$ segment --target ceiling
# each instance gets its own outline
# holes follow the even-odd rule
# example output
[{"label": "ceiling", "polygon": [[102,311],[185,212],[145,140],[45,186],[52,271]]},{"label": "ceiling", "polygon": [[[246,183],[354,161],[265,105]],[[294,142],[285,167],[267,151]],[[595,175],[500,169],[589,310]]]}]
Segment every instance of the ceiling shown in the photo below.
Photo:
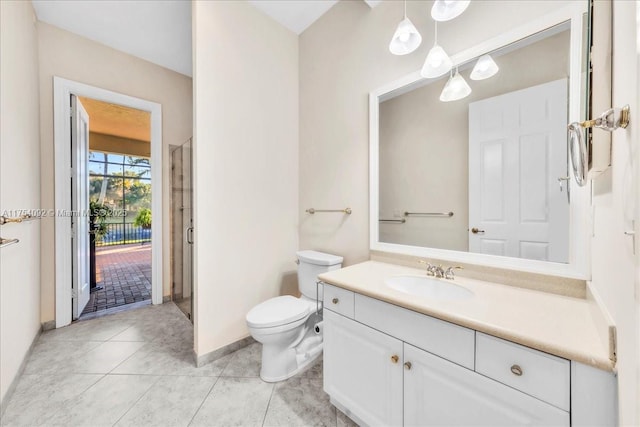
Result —
[{"label": "ceiling", "polygon": [[339,1],[337,0],[271,0],[267,1],[263,0],[249,0],[249,3],[269,16],[279,23],[297,34],[301,33]]},{"label": "ceiling", "polygon": [[169,0],[157,1],[135,0],[128,1],[116,0],[32,0],[38,19],[71,32],[188,76],[192,76],[191,25],[191,2],[182,0]]},{"label": "ceiling", "polygon": [[[191,2],[187,0],[164,0],[160,1],[140,0],[31,0],[39,20],[164,67],[188,76],[192,76],[191,22]],[[339,1],[337,0],[249,0],[249,3],[295,33],[300,34]],[[372,8],[378,5],[382,0],[363,0]]]},{"label": "ceiling", "polygon": [[150,141],[150,113],[145,111],[105,102],[83,97],[80,97],[80,101],[87,112],[89,116],[89,127],[91,132],[99,133],[148,142]]}]

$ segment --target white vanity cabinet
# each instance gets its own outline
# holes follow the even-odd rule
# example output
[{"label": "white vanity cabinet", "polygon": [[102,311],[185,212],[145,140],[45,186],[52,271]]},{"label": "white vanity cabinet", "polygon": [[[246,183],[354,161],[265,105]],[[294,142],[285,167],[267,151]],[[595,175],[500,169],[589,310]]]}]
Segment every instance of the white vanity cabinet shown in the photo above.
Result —
[{"label": "white vanity cabinet", "polygon": [[[341,289],[340,300],[348,302],[348,306],[324,305],[324,389],[330,396],[332,403],[360,424],[374,426],[556,426],[615,425],[615,377],[609,373],[494,337],[375,299]],[[335,286],[325,285],[325,294],[336,295]],[[581,391],[579,385],[588,383],[591,390],[587,393]]]},{"label": "white vanity cabinet", "polygon": [[331,365],[330,369],[324,371],[324,389],[330,396],[345,408],[345,412],[352,411],[361,422],[373,426],[401,426],[403,422],[403,392],[402,361],[403,343],[399,340],[328,310],[324,310],[324,322],[328,328],[324,333],[324,346],[330,350],[324,352],[324,366]]},{"label": "white vanity cabinet", "polygon": [[405,343],[404,349],[404,426],[570,426],[569,413],[446,360]]}]

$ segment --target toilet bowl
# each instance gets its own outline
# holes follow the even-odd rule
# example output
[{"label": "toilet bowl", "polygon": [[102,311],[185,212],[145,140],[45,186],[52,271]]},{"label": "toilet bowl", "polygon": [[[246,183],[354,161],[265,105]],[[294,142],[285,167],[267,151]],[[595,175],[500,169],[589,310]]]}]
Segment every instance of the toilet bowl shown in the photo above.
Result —
[{"label": "toilet bowl", "polygon": [[318,274],[340,268],[342,263],[342,257],[314,251],[298,251],[297,255],[299,260],[298,275],[299,288],[302,296],[298,298],[289,295],[272,298],[257,305],[248,312],[246,319],[249,330],[253,338],[262,344],[262,365],[260,375],[263,380],[269,382],[282,381],[302,371],[318,358],[322,351],[322,339],[321,328],[316,332],[313,327],[321,321],[322,286],[316,286]]}]

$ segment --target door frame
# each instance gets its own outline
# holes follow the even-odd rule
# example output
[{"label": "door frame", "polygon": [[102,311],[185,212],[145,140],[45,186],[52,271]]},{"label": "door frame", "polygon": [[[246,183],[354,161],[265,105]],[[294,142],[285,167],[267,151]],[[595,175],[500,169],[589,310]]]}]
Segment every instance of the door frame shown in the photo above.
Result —
[{"label": "door frame", "polygon": [[55,203],[55,316],[56,328],[68,325],[72,320],[72,257],[71,224],[65,213],[71,212],[71,192],[68,187],[70,178],[71,162],[71,155],[69,147],[71,139],[70,106],[70,95],[85,97],[146,111],[151,114],[151,182],[152,200],[151,207],[153,220],[152,225],[152,304],[163,304],[163,267],[162,203],[163,197],[162,174],[162,109],[161,104],[54,76],[53,82],[55,187],[54,195]]}]

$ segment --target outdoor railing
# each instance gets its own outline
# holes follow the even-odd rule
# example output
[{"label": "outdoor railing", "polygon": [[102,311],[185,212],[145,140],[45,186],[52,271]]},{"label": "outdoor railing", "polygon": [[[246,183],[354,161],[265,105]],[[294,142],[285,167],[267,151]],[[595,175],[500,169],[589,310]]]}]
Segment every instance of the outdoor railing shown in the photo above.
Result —
[{"label": "outdoor railing", "polygon": [[151,229],[136,226],[132,223],[111,223],[109,224],[105,224],[107,228],[107,233],[100,239],[96,239],[96,246],[106,246],[138,243],[151,242]]}]

